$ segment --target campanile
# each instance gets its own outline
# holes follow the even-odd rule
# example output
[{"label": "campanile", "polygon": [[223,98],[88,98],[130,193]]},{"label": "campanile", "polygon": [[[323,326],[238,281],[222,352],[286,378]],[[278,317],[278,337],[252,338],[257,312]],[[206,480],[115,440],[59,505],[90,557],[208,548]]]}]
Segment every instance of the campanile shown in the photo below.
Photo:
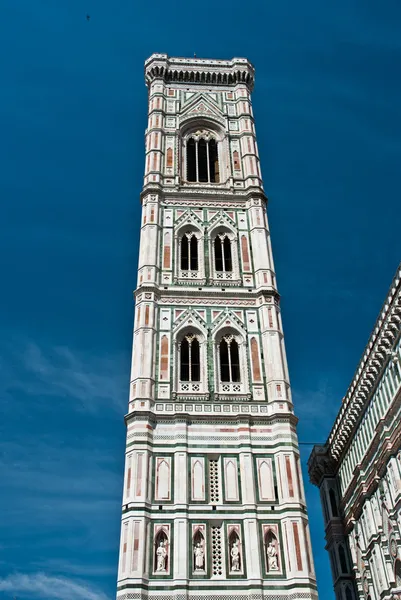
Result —
[{"label": "campanile", "polygon": [[148,114],[138,276],[135,298],[134,339],[127,425],[126,457],[117,599],[209,600],[317,599],[317,594],[293,406],[286,359],[279,298],[277,288],[251,99],[254,82],[254,68],[246,59],[218,60],[175,58],[156,53],[145,62],[145,78],[148,89]]}]

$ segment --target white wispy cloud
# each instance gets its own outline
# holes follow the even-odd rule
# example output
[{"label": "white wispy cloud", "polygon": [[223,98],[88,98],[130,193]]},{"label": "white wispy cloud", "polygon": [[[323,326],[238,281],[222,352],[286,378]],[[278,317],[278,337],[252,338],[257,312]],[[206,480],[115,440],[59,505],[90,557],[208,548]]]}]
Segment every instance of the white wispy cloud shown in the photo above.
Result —
[{"label": "white wispy cloud", "polygon": [[44,573],[26,574],[20,573],[16,573],[0,580],[0,592],[22,593],[26,597],[37,597],[48,600],[109,600],[109,597],[102,592],[89,585],[85,582],[62,577],[49,576]]},{"label": "white wispy cloud", "polygon": [[42,346],[31,340],[16,340],[11,344],[1,348],[3,357],[0,363],[0,371],[2,378],[3,392],[12,397],[16,390],[37,397],[36,402],[41,398],[50,396],[68,399],[70,406],[76,410],[94,413],[100,410],[108,409],[121,415],[126,411],[128,394],[129,376],[126,361],[122,356],[96,356],[88,352],[84,355],[62,345]]},{"label": "white wispy cloud", "polygon": [[114,575],[116,576],[117,570],[117,564],[87,564],[89,563],[80,564],[65,560],[54,558],[56,559],[49,559],[41,561],[35,561],[31,563],[33,567],[53,573],[90,577],[94,576],[99,577],[106,577]]}]

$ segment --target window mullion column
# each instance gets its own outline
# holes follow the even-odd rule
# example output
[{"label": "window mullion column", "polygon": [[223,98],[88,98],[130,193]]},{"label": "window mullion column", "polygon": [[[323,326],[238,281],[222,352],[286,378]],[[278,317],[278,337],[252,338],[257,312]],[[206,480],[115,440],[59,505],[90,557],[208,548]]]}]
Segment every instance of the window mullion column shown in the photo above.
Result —
[{"label": "window mullion column", "polygon": [[208,181],[210,184],[210,172],[209,155],[209,141],[206,141],[206,145],[207,161],[207,171]]},{"label": "window mullion column", "polygon": [[190,270],[191,266],[191,239],[189,236],[185,236],[187,237],[188,256],[188,270]]},{"label": "window mullion column", "polygon": [[223,239],[219,237],[221,249],[222,259],[222,271],[225,272],[225,263],[224,246],[224,239]]},{"label": "window mullion column", "polygon": [[198,151],[198,140],[196,140],[195,145],[195,153],[196,171],[196,182],[199,182],[199,170]]},{"label": "window mullion column", "polygon": [[229,375],[230,381],[231,383],[233,379],[232,374],[231,353],[231,345],[228,341],[227,345],[228,347],[228,355],[229,371]]},{"label": "window mullion column", "polygon": [[189,371],[189,382],[193,381],[192,380],[192,366],[191,353],[191,349],[192,345],[190,341],[188,345],[189,346],[188,353]]}]

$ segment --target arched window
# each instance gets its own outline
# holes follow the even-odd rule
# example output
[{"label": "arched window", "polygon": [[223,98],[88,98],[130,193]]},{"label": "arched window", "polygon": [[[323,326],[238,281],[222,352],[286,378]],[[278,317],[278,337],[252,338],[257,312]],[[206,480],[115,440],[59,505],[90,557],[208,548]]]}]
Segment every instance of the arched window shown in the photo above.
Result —
[{"label": "arched window", "polygon": [[186,336],[185,336],[181,343],[180,356],[180,380],[187,382],[200,382],[200,349],[199,342],[195,335],[191,334]]},{"label": "arched window", "polygon": [[227,234],[222,233],[217,235],[214,242],[215,258],[215,267],[216,271],[221,272],[232,272],[232,261],[231,242]]},{"label": "arched window", "polygon": [[186,149],[186,157],[187,161],[186,168],[186,178],[188,182],[213,183],[219,183],[220,179],[219,173],[218,148],[216,140],[211,136],[209,132],[200,132],[190,137],[187,142]]},{"label": "arched window", "polygon": [[219,347],[220,369],[221,382],[240,382],[239,350],[237,341],[231,336],[225,336],[221,341]]},{"label": "arched window", "polygon": [[198,241],[195,235],[191,233],[184,233],[181,240],[181,258],[180,262],[181,270],[191,270],[195,271],[198,270]]}]

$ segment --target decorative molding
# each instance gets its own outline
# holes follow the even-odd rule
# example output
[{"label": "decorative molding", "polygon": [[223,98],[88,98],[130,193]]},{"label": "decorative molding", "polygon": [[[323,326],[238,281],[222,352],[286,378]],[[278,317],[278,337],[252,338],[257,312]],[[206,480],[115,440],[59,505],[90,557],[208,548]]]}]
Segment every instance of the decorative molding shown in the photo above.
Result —
[{"label": "decorative molding", "polygon": [[242,84],[246,86],[249,91],[253,91],[254,79],[254,67],[249,61],[243,58],[234,58],[230,60],[199,59],[195,58],[190,59],[170,57],[166,54],[154,54],[149,57],[145,63],[145,81],[148,87],[156,80],[162,80],[167,83],[183,83],[200,84],[216,86],[228,86]]},{"label": "decorative molding", "polygon": [[399,265],[387,296],[352,381],[342,402],[342,406],[327,440],[326,444],[333,459],[339,463],[346,448],[373,393],[384,369],[392,356],[392,349],[400,335],[401,327],[401,265]]}]

